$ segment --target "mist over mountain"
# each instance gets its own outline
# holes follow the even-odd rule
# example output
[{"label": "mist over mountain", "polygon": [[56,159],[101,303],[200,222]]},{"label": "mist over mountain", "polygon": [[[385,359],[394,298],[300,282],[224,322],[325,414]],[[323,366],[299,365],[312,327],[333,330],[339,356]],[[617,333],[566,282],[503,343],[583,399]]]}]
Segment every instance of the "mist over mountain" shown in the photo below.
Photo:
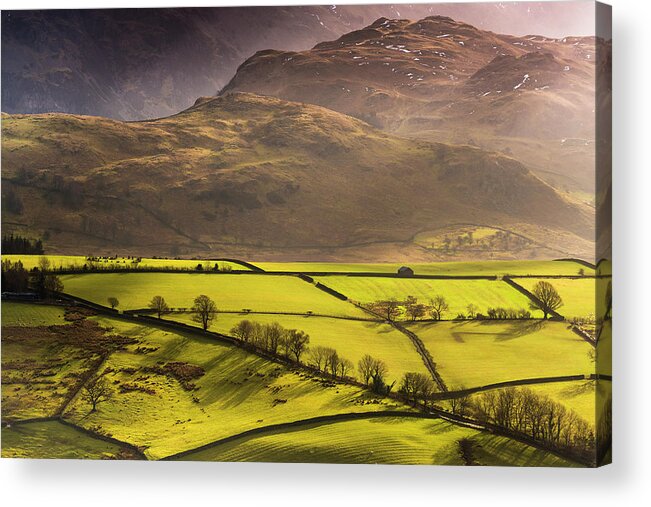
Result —
[{"label": "mist over mountain", "polygon": [[590,2],[533,3],[426,4],[269,7],[21,11],[2,11],[2,111],[12,113],[66,112],[131,120],[167,116],[192,105],[196,97],[216,94],[231,78],[239,65],[257,51],[269,48],[295,51],[309,49],[319,42],[333,39],[369,24],[381,17],[420,19],[429,15],[444,14],[496,32],[521,34],[540,33],[550,36],[591,34],[594,27],[586,24],[594,7]]}]

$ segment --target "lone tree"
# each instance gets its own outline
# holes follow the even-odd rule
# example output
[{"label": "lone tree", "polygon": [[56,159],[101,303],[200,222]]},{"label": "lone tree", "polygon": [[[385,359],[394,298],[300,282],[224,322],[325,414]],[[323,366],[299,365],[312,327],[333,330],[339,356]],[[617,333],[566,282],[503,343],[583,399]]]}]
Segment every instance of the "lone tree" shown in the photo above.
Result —
[{"label": "lone tree", "polygon": [[441,320],[443,313],[449,310],[449,306],[445,298],[441,295],[435,295],[430,301],[431,309],[431,313],[434,320]]},{"label": "lone tree", "polygon": [[195,298],[192,308],[193,316],[193,321],[200,323],[204,331],[208,329],[217,312],[217,307],[215,302],[206,295],[201,295]]},{"label": "lone tree", "polygon": [[159,319],[161,318],[162,314],[169,313],[170,309],[164,298],[158,295],[153,297],[148,306],[148,307],[156,312]]},{"label": "lone tree", "polygon": [[532,293],[538,300],[531,303],[531,308],[541,310],[544,314],[544,319],[547,319],[548,315],[564,305],[561,297],[551,283],[544,281],[538,281],[534,287]]},{"label": "lone tree", "polygon": [[118,307],[119,305],[119,300],[115,297],[109,297],[108,300],[107,300],[111,308],[114,309]]},{"label": "lone tree", "polygon": [[83,399],[92,406],[91,412],[95,412],[97,410],[97,406],[101,403],[111,399],[113,395],[113,390],[104,376],[97,376],[89,380],[84,387],[81,394]]},{"label": "lone tree", "polygon": [[424,316],[426,312],[426,306],[422,304],[419,304],[417,298],[413,296],[408,296],[405,301],[405,310],[408,317],[413,321],[417,320],[419,318]]},{"label": "lone tree", "polygon": [[400,313],[400,304],[397,300],[392,298],[388,300],[382,301],[377,301],[373,306],[375,311],[385,316],[387,321],[393,321]]}]

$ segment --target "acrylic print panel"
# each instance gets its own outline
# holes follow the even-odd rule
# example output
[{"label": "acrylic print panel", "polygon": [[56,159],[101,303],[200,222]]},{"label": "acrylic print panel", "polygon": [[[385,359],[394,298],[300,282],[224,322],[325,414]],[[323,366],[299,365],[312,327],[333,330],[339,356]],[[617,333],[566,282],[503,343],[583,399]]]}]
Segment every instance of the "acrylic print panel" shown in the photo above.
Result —
[{"label": "acrylic print panel", "polygon": [[590,2],[501,3],[455,4],[30,11],[2,11],[2,457],[592,467],[610,462],[611,400],[610,7]]}]

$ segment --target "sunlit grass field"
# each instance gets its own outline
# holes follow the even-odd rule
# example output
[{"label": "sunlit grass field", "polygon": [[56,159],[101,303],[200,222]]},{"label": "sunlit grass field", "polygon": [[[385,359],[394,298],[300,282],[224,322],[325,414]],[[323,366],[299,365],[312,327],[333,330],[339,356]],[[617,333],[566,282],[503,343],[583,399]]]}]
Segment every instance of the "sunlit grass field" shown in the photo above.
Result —
[{"label": "sunlit grass field", "polygon": [[589,374],[594,372],[594,365],[589,357],[590,345],[568,329],[564,322],[536,321],[484,321],[420,323],[410,324],[409,328],[419,336],[437,364],[437,369],[449,388],[472,387],[519,379],[570,375]]},{"label": "sunlit grass field", "polygon": [[573,464],[554,455],[509,439],[454,425],[441,420],[388,417],[322,424],[314,424],[296,429],[270,432],[264,435],[245,438],[187,455],[182,460],[207,461],[232,461],[340,463],[464,465],[459,449],[459,439],[470,439],[473,444],[473,457],[479,464],[488,465],[533,466],[573,466]]},{"label": "sunlit grass field", "polygon": [[227,274],[143,273],[107,273],[97,274],[66,275],[61,277],[65,292],[106,306],[108,297],[117,297],[120,302],[119,309],[135,309],[146,308],[153,296],[161,294],[172,308],[191,308],[194,298],[201,294],[209,295],[221,310],[240,311],[245,308],[262,312],[288,312],[303,313],[310,312],[331,315],[360,317],[367,318],[368,315],[347,302],[339,300],[294,276],[247,275]]},{"label": "sunlit grass field", "polygon": [[64,319],[64,307],[27,303],[5,301],[1,305],[2,326],[11,326],[30,327],[54,325],[59,325],[68,323]]},{"label": "sunlit grass field", "polygon": [[485,275],[559,275],[576,276],[581,268],[586,275],[594,274],[594,270],[573,261],[528,261],[478,261],[419,263],[338,263],[304,262],[251,262],[266,271],[315,272],[353,272],[396,273],[399,268],[404,265],[411,267],[417,275],[464,275],[468,276]]},{"label": "sunlit grass field", "polygon": [[[95,427],[119,439],[145,448],[148,458],[157,459],[189,449],[260,426],[337,413],[384,410],[401,408],[397,402],[383,399],[374,404],[375,396],[358,388],[342,384],[326,385],[319,379],[286,368],[232,346],[225,345],[212,340],[164,331],[149,326],[140,326],[106,318],[97,318],[103,325],[115,327],[113,332],[137,338],[141,343],[129,347],[128,351],[112,353],[102,369],[108,369],[107,377],[117,391],[123,385],[138,389],[123,393],[117,392],[111,401],[101,404],[96,413],[90,413],[89,405],[77,397],[66,412],[65,417],[86,428]],[[197,390],[184,390],[177,379],[147,370],[168,362],[183,362],[202,367],[206,374],[195,380]],[[137,353],[137,346],[155,349],[145,353]]]},{"label": "sunlit grass field", "polygon": [[[567,319],[587,317],[591,315],[595,317],[596,279],[592,278],[587,278],[583,279],[545,279],[557,290],[563,301],[563,306],[556,310]],[[529,278],[515,279],[518,284],[531,291],[541,279]]]},{"label": "sunlit grass field", "polygon": [[[521,309],[529,309],[530,301],[527,297],[500,280],[445,280],[344,276],[319,277],[319,281],[336,290],[353,300],[366,303],[393,298],[403,302],[408,296],[418,297],[419,302],[426,304],[436,295],[443,295],[449,306],[449,310],[443,314],[443,319],[453,319],[460,313],[466,315],[468,304],[474,304],[480,312],[485,314],[489,307],[499,307]],[[531,315],[542,317],[542,313],[534,310]]]},{"label": "sunlit grass field", "polygon": [[[211,327],[212,330],[228,334],[235,324],[245,319],[263,324],[277,322],[287,329],[301,329],[310,335],[309,347],[324,346],[335,348],[341,357],[351,360],[357,366],[359,359],[366,354],[382,360],[388,365],[388,381],[399,381],[404,373],[412,371],[428,374],[422,359],[408,337],[388,325],[383,323],[356,321],[312,316],[308,317],[281,315],[234,314],[218,314]],[[191,314],[173,314],[165,316],[165,318],[196,325],[191,319]],[[308,359],[307,354],[302,359],[305,363]]]},{"label": "sunlit grass field", "polygon": [[68,459],[105,459],[114,458],[118,453],[120,449],[118,445],[95,438],[83,432],[56,421],[45,421],[14,425],[2,428],[2,458],[24,458],[41,459],[45,458]]}]

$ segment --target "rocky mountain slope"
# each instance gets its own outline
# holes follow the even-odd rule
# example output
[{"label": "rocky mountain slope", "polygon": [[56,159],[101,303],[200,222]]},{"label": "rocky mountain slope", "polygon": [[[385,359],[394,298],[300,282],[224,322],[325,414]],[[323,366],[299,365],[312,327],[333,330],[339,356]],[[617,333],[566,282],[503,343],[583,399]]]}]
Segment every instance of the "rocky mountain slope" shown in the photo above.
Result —
[{"label": "rocky mountain slope", "polygon": [[518,254],[531,257],[574,256],[589,258],[593,250],[593,210],[556,192],[514,159],[468,146],[456,147],[393,136],[351,117],[321,107],[244,93],[233,93],[222,97],[201,99],[192,107],[169,118],[131,123],[93,117],[62,114],[2,115],[2,183],[3,197],[3,230],[42,235],[50,252],[131,252],[143,255],[163,254],[242,255],[253,258],[369,260],[432,259],[438,256],[413,240],[419,234],[461,224],[492,224],[528,237],[527,250]]},{"label": "rocky mountain slope", "polygon": [[242,91],[275,96],[283,99],[317,104],[364,120],[388,132],[432,141],[471,145],[512,155],[524,162],[541,177],[558,188],[572,191],[590,201],[594,188],[594,124],[595,62],[597,55],[609,52],[610,46],[595,37],[570,37],[555,39],[536,35],[520,37],[496,34],[443,16],[432,16],[416,21],[382,18],[362,29],[350,32],[332,41],[319,43],[309,50],[297,52],[270,49],[258,52],[242,64],[234,77],[221,92]]},{"label": "rocky mountain slope", "polygon": [[189,107],[198,96],[213,95],[227,83],[239,64],[258,50],[269,48],[297,51],[307,49],[324,40],[330,40],[367,25],[380,17],[419,19],[432,14],[446,14],[483,28],[501,32],[544,33],[557,36],[593,28],[585,25],[594,9],[588,2],[563,3],[536,2],[525,5],[516,3],[362,5],[230,8],[216,8],[2,11],[2,106],[5,113],[63,112],[94,115],[120,119],[140,119],[165,116]]}]

